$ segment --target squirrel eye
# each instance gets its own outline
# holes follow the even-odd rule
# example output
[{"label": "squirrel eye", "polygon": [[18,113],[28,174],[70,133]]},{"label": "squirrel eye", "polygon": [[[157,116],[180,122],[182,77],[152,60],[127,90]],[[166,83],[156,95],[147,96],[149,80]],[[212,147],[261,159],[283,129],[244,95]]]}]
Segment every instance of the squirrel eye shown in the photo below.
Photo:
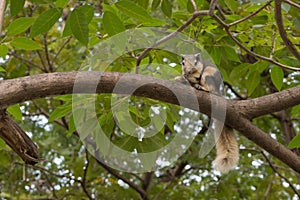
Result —
[{"label": "squirrel eye", "polygon": [[184,66],[185,62],[184,64],[184,59],[179,63]]}]

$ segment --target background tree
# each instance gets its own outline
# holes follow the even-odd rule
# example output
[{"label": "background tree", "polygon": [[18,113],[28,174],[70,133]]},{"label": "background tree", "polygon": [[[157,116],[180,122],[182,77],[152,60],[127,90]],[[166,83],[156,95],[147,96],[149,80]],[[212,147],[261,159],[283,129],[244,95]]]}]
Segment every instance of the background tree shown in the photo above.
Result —
[{"label": "background tree", "polygon": [[[288,0],[260,1],[234,1],[150,0],[92,1],[44,0],[1,1],[0,10],[3,16],[0,21],[2,29],[0,50],[1,62],[0,103],[1,107],[0,136],[1,161],[0,166],[0,196],[5,199],[22,198],[74,199],[80,197],[88,199],[205,199],[209,198],[226,199],[238,198],[253,199],[296,199],[300,197],[300,162],[299,153],[300,141],[299,126],[300,95],[299,76],[300,56],[299,52],[300,38],[300,28],[299,3]],[[193,117],[198,108],[188,102],[184,105],[187,109],[179,106],[175,96],[168,87],[187,95],[193,95],[193,88],[169,81],[180,73],[180,56],[173,53],[155,48],[182,32],[201,45],[221,71],[225,82],[226,96],[232,100],[227,100],[226,123],[237,130],[241,153],[238,168],[223,176],[212,169],[211,163],[214,158],[214,151],[204,158],[199,158],[198,153],[207,129],[212,101],[219,98],[202,91],[196,91],[200,109],[203,115],[192,123],[199,122],[198,133],[186,152],[174,163],[166,165],[160,169],[145,173],[128,173],[115,170],[92,156],[85,147],[95,146],[101,148],[101,138],[96,139],[94,143],[88,141],[89,137],[83,137],[74,123],[74,103],[79,108],[89,102],[89,98],[97,98],[95,109],[99,123],[107,136],[114,144],[127,151],[150,152],[167,144],[178,134],[176,130],[182,115]],[[84,62],[95,48],[115,35],[130,29],[136,29],[142,27],[161,27],[170,31],[165,37],[159,38],[147,48],[126,52],[105,69],[105,73],[88,70],[90,66],[85,66]],[[152,83],[139,88],[126,102],[130,102],[129,111],[132,120],[141,127],[150,124],[154,106],[165,109],[166,117],[163,126],[156,135],[140,141],[116,125],[123,115],[114,118],[111,105],[113,88],[125,73],[129,74],[125,79],[127,87],[148,81]],[[75,102],[71,95],[78,69],[83,70],[82,89],[94,83],[98,83],[97,96],[90,95],[81,102]],[[82,126],[86,132],[93,133],[94,125]],[[160,127],[163,119],[156,117],[154,121],[155,126]],[[23,129],[29,137],[24,136]]]}]

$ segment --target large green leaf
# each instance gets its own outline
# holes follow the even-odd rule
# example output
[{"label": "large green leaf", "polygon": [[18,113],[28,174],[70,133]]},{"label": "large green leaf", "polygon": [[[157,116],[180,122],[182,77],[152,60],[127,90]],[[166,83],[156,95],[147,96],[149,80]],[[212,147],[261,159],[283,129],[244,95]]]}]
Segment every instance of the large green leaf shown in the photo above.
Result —
[{"label": "large green leaf", "polygon": [[7,32],[7,35],[12,36],[19,34],[27,30],[33,23],[35,19],[30,17],[23,17],[15,20],[11,23],[9,24]]},{"label": "large green leaf", "polygon": [[30,37],[34,37],[40,34],[46,33],[46,32],[50,30],[50,29],[57,21],[61,15],[61,10],[56,8],[52,8],[44,12],[37,18],[32,27],[30,33]]},{"label": "large green leaf", "polygon": [[117,34],[126,30],[125,26],[124,26],[122,21],[120,20],[118,16],[111,12],[105,12],[103,18],[103,25],[106,32],[111,36]]},{"label": "large green leaf", "polygon": [[170,18],[172,15],[172,5],[169,0],[162,0],[161,8],[163,12],[166,16]]},{"label": "large green leaf", "polygon": [[259,71],[254,71],[254,72],[249,74],[247,81],[247,85],[246,86],[248,91],[248,95],[251,96],[251,95],[259,84],[260,82],[260,75]]},{"label": "large green leaf", "polygon": [[142,7],[130,1],[126,0],[121,0],[115,4],[117,8],[125,14],[134,19],[140,22],[152,22],[153,20],[153,19],[146,10]]},{"label": "large green leaf", "polygon": [[55,3],[57,7],[61,8],[65,8],[68,3],[70,0],[57,0]]},{"label": "large green leaf", "polygon": [[53,122],[55,120],[63,117],[69,114],[72,110],[72,104],[66,104],[62,105],[56,108],[51,114],[48,120],[49,122]]},{"label": "large green leaf", "polygon": [[7,45],[3,44],[1,44],[0,47],[0,57],[5,58],[8,53],[8,49]]},{"label": "large green leaf", "polygon": [[88,38],[89,34],[89,31],[87,18],[85,14],[82,10],[78,9],[74,9],[71,14],[70,17],[70,25],[72,32],[76,39],[80,41],[82,44],[87,45],[89,40]]},{"label": "large green leaf", "polygon": [[17,104],[10,106],[7,108],[7,112],[12,115],[15,119],[22,121],[22,113],[19,105]]},{"label": "large green leaf", "polygon": [[92,6],[88,5],[84,5],[78,8],[78,10],[82,12],[84,15],[85,13],[87,23],[90,23],[94,15],[94,8]]},{"label": "large green leaf", "polygon": [[25,3],[25,0],[11,0],[10,3],[10,12],[12,16],[14,16],[18,14],[23,8]]},{"label": "large green leaf", "polygon": [[300,146],[300,134],[297,135],[292,139],[288,145],[289,148],[299,148]]},{"label": "large green leaf", "polygon": [[41,49],[40,44],[39,46],[36,42],[24,37],[19,37],[21,38],[17,38],[10,42],[12,43],[10,43],[13,47],[26,50],[34,50]]},{"label": "large green leaf", "polygon": [[271,78],[272,82],[279,91],[281,90],[283,83],[284,74],[283,69],[277,66],[273,66],[271,70]]},{"label": "large green leaf", "polygon": [[161,0],[153,0],[151,6],[151,10],[153,10],[157,9],[158,5],[159,6],[161,2]]}]

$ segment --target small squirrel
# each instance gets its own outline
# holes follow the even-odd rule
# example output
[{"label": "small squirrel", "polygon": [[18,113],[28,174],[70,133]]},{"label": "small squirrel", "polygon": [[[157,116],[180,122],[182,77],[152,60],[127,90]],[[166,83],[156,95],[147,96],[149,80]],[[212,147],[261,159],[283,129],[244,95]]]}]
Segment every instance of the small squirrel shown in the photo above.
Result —
[{"label": "small squirrel", "polygon": [[[218,68],[212,64],[203,60],[200,53],[193,55],[183,55],[181,64],[182,66],[182,76],[174,78],[178,81],[184,82],[188,81],[193,87],[199,90],[203,90],[218,95],[222,95],[221,87],[222,85],[222,76]],[[239,150],[237,141],[232,128],[225,125],[219,137],[215,135],[217,156],[213,162],[215,169],[223,173],[227,173],[237,164],[239,157]],[[214,124],[222,124],[220,120],[214,119]]]}]

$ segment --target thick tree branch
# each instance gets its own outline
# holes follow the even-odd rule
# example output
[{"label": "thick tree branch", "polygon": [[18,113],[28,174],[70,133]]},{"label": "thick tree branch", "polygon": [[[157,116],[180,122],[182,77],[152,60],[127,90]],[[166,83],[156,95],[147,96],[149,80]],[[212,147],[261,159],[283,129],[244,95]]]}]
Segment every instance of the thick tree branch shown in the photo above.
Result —
[{"label": "thick tree branch", "polygon": [[1,138],[22,158],[25,163],[29,164],[34,165],[39,162],[38,149],[36,145],[33,142],[27,135],[10,116],[5,113],[1,113],[5,111],[1,111],[0,118],[0,138]]},{"label": "thick tree branch", "polygon": [[[180,105],[195,110],[199,110],[205,114],[210,115],[212,102],[216,102],[222,98],[202,91],[198,91],[189,86],[174,82],[141,75],[106,72],[64,72],[60,73],[54,73],[37,75],[8,80],[0,81],[0,90],[2,95],[0,97],[0,105],[4,108],[10,105],[33,99],[56,95],[70,94],[74,92],[79,93],[115,93],[114,88],[122,77],[122,87],[125,89],[116,93],[131,95],[129,91],[126,91],[126,88],[134,87],[138,88],[132,95],[155,99],[165,102],[179,105],[177,97],[179,95],[185,97],[183,102]],[[291,168],[300,173],[300,158],[291,151],[252,124],[248,119],[279,111],[299,104],[300,104],[300,86],[298,86],[287,90],[269,95],[250,100],[238,101],[230,100],[226,100],[227,105],[226,109],[227,113],[226,124],[241,132],[245,136],[291,167]],[[199,103],[195,105],[192,98],[195,94]],[[77,86],[80,87],[73,91],[75,80],[77,80]],[[222,109],[223,106],[218,107],[215,109]],[[172,91],[176,91],[176,96]]]}]

